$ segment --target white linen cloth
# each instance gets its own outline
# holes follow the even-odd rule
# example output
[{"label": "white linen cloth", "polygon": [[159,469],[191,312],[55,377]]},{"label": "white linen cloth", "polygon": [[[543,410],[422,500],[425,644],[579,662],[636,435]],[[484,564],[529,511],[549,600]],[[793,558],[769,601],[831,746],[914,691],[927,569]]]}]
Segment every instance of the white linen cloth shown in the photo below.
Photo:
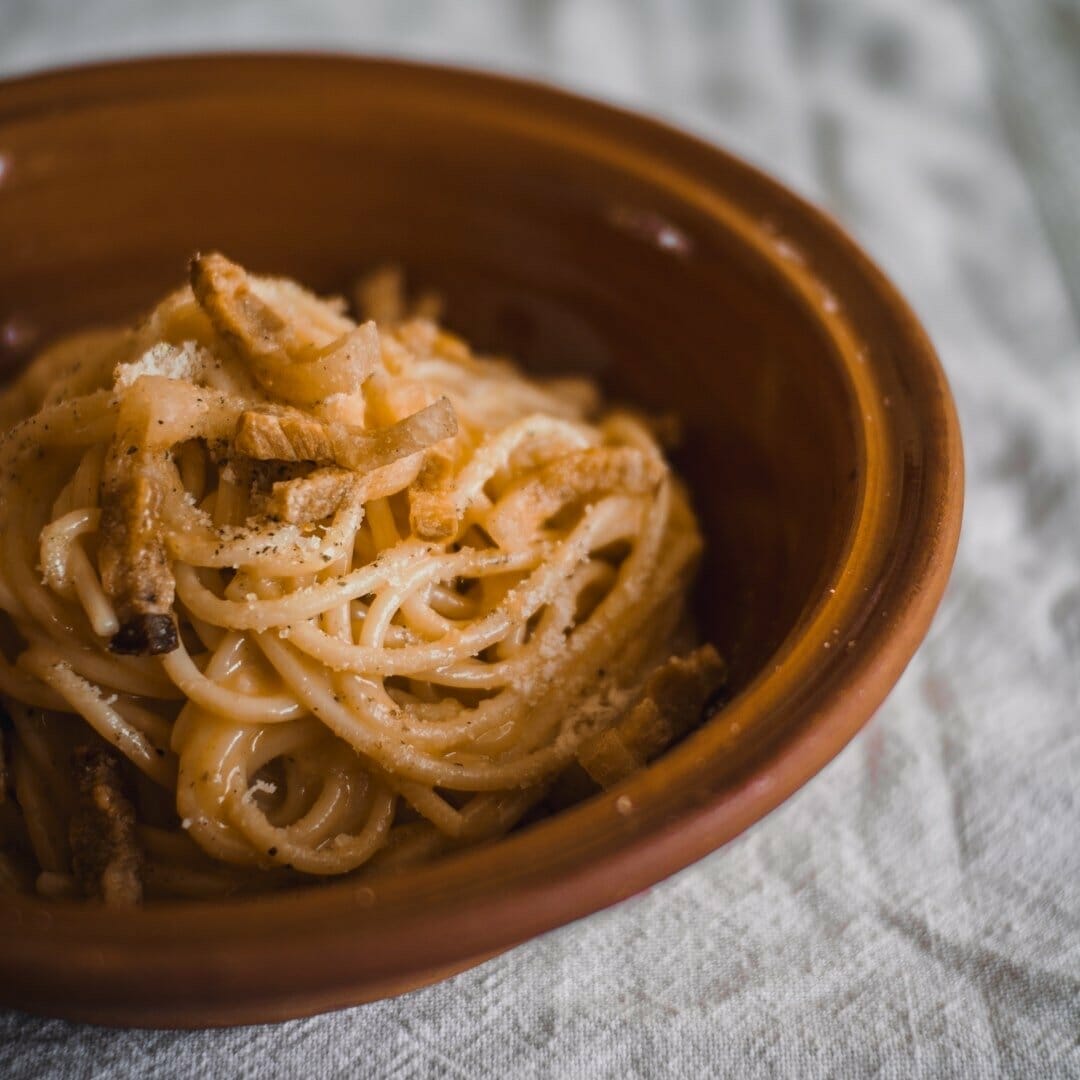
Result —
[{"label": "white linen cloth", "polygon": [[855,5],[841,0],[545,0],[257,2],[253,0],[0,0],[0,74],[104,56],[226,47],[325,47],[463,62],[540,77],[660,115],[746,155],[830,210],[850,228],[910,298],[938,346],[959,404],[968,461],[967,512],[958,565],[930,637],[884,708],[843,754],[787,804],[721,851],[630,902],[547,935],[452,980],[392,1001],[275,1026],[189,1033],[112,1031],[0,1012],[0,1073],[10,1077],[293,1076],[461,1077],[1080,1076],[1080,333],[1068,293],[1080,300],[1080,15],[1077,0],[876,0]]}]

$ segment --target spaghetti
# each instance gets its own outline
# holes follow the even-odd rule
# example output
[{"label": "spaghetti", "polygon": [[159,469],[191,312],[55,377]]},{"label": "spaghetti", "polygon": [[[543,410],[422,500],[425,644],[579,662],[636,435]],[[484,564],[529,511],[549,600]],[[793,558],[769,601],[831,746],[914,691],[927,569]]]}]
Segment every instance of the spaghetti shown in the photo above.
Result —
[{"label": "spaghetti", "polygon": [[347,873],[380,873],[502,835],[528,814],[625,778],[687,729],[724,676],[711,647],[686,651],[684,594],[702,546],[693,514],[647,423],[629,412],[601,411],[595,387],[580,379],[531,380],[507,362],[479,357],[428,317],[405,311],[394,279],[373,277],[360,292],[379,321],[353,322],[342,302],[319,299],[290,281],[252,276],[219,254],[194,258],[190,285],[168,297],[134,330],[82,334],[48,349],[0,399],[0,646],[0,687],[8,716],[0,797],[0,887],[134,904],[146,896],[213,896]]}]

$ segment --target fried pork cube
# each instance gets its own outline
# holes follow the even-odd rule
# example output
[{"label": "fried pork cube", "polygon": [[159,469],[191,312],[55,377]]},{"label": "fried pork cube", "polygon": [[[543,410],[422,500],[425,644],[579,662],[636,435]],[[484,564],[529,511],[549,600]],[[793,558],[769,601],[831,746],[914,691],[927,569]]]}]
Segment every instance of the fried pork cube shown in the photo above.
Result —
[{"label": "fried pork cube", "polygon": [[275,483],[269,496],[261,500],[260,509],[265,515],[273,520],[291,523],[305,523],[319,521],[334,513],[355,487],[357,477],[349,470],[333,467],[315,470],[306,476]]},{"label": "fried pork cube", "polygon": [[410,525],[413,534],[424,540],[443,541],[455,536],[459,523],[459,515],[450,495],[454,473],[452,456],[435,448],[428,452],[418,476],[408,490]]},{"label": "fried pork cube", "polygon": [[142,902],[142,853],[136,842],[136,819],[133,805],[123,793],[120,756],[101,747],[83,746],[76,749],[73,759],[73,771],[78,793],[78,804],[69,828],[73,873],[77,888],[85,896],[101,899],[110,907],[136,907]]},{"label": "fried pork cube", "polygon": [[156,464],[137,451],[131,455],[113,450],[107,461],[103,489],[99,562],[103,587],[115,606],[120,627],[110,642],[110,650],[122,654],[160,654],[177,648],[176,628],[172,610],[175,594],[175,581],[160,525],[160,509],[163,495]]},{"label": "fried pork cube", "polygon": [[331,305],[291,282],[278,279],[250,278],[245,269],[218,253],[195,256],[190,265],[190,282],[196,298],[222,340],[248,364],[257,381],[276,398],[307,407],[334,395],[356,393],[378,363],[381,353],[378,333],[373,321],[356,326]]},{"label": "fried pork cube", "polygon": [[373,471],[406,456],[419,452],[457,432],[456,416],[448,399],[442,397],[435,403],[388,427],[367,430],[336,422],[325,422],[300,413],[273,414],[256,410],[247,411],[241,416],[234,442],[236,451],[254,458],[287,461],[309,461],[319,465],[335,465],[362,473]]},{"label": "fried pork cube", "polygon": [[648,678],[642,699],[615,725],[587,739],[578,750],[577,760],[593,780],[602,787],[609,788],[641,768],[697,723],[708,700],[726,680],[726,665],[713,646],[707,644],[696,649],[685,657],[672,657]]}]

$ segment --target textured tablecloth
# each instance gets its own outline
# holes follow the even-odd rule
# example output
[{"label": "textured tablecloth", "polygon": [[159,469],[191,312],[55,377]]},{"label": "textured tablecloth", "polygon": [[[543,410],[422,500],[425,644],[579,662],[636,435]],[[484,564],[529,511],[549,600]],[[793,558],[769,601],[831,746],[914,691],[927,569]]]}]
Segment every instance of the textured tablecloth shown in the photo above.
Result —
[{"label": "textured tablecloth", "polygon": [[842,755],[782,808],[722,851],[622,906],[559,930],[443,984],[391,1001],[279,1026],[193,1033],[110,1031],[0,1012],[0,1073],[9,1076],[889,1076],[1080,1076],[1080,457],[1080,337],[1069,295],[1080,301],[1080,7],[1075,0],[845,2],[841,0],[438,2],[427,0],[260,2],[253,0],[0,0],[0,71],[7,73],[105,55],[228,46],[318,46],[446,59],[536,75],[659,114],[747,155],[828,208],[868,247],[916,306],[939,349],[959,403],[969,465],[966,522],[954,579],[928,640],[886,705]]}]

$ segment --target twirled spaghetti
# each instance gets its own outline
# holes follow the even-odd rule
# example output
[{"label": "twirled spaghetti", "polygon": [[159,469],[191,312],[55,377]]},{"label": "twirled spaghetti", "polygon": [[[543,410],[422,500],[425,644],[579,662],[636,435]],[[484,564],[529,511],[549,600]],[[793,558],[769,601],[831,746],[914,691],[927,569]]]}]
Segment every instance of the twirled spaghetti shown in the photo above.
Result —
[{"label": "twirled spaghetti", "polygon": [[392,282],[377,277],[362,292],[380,321],[355,324],[341,302],[322,300],[286,280],[252,277],[220,255],[195,258],[189,286],[170,296],[135,330],[77,335],[49,349],[0,400],[0,610],[0,686],[7,709],[0,885],[55,895],[79,893],[123,905],[149,895],[207,896],[350,872],[376,873],[503,834],[543,801],[616,782],[651,758],[692,722],[722,678],[722,665],[709,646],[675,659],[685,635],[684,593],[701,547],[694,517],[647,424],[629,412],[601,411],[594,386],[581,380],[532,380],[506,362],[480,358],[425,316],[406,316]]}]

